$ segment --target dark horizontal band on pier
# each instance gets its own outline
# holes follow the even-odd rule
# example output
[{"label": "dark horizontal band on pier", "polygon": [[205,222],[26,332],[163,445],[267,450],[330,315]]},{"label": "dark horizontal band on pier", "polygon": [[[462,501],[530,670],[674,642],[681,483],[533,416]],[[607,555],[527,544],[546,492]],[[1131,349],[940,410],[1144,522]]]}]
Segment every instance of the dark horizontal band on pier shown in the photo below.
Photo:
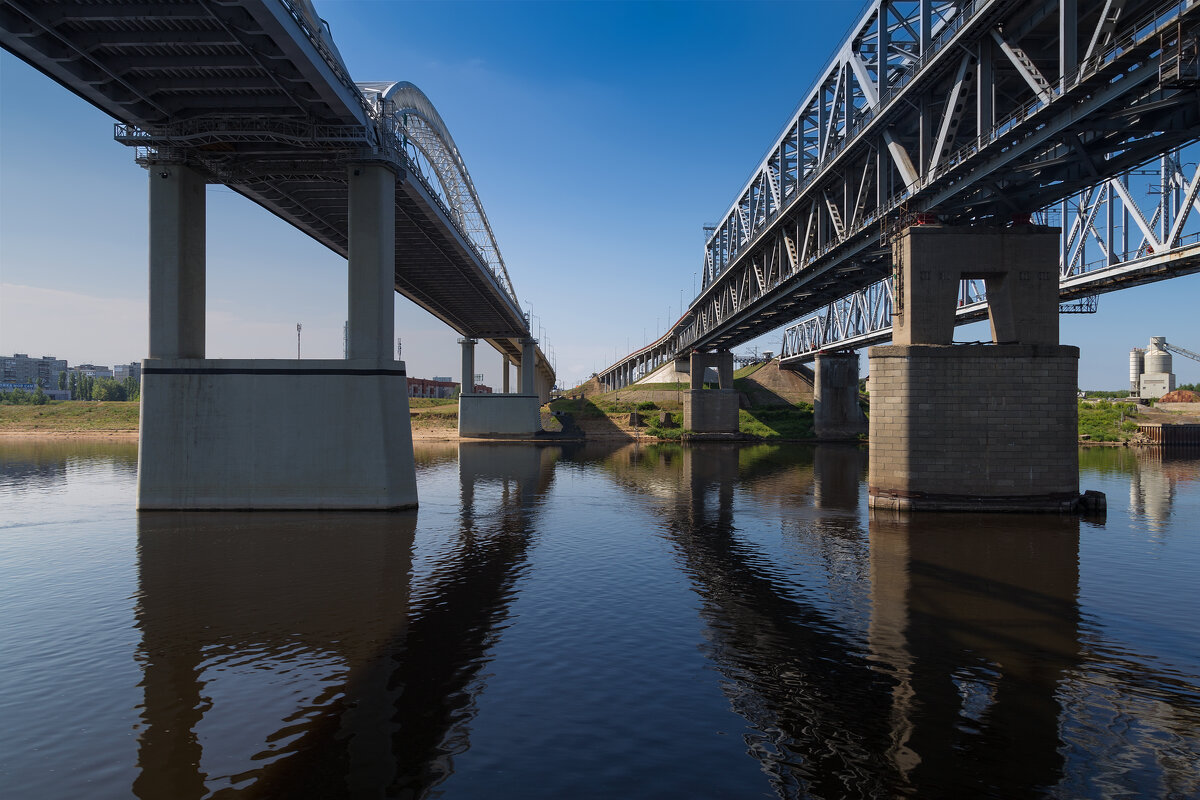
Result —
[{"label": "dark horizontal band on pier", "polygon": [[309,368],[290,369],[270,368],[240,368],[218,367],[209,368],[199,367],[176,368],[168,367],[143,367],[142,374],[182,375],[277,375],[284,376],[307,375],[356,376],[390,376],[407,377],[404,369]]}]

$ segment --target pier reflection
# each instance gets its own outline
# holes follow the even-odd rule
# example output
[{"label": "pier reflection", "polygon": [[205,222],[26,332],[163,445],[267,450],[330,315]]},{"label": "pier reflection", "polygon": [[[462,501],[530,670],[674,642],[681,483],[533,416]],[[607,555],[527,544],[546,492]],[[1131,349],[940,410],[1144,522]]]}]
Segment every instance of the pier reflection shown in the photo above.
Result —
[{"label": "pier reflection", "polygon": [[919,795],[980,796],[981,786],[993,797],[1033,796],[1061,781],[1064,768],[1059,730],[1059,688],[1080,661],[1078,594],[1079,521],[1077,517],[1050,515],[1033,516],[932,514],[896,515],[873,514],[870,521],[872,613],[869,637],[870,657],[895,678],[888,716],[890,742],[886,755],[907,785]]},{"label": "pier reflection", "polygon": [[[706,446],[661,453],[615,453],[612,469],[627,487],[677,485],[675,502],[661,502],[666,492],[653,492],[684,570],[702,600],[711,658],[725,679],[725,694],[754,732],[747,736],[748,752],[761,761],[779,797],[975,796],[1006,797],[1034,796],[1063,777],[1057,691],[1066,674],[1079,663],[1078,518],[933,515],[864,520],[860,505],[864,460],[858,448],[749,448]],[[824,575],[804,586],[794,568],[778,570],[764,544],[737,523],[740,504],[779,504],[783,534],[804,539],[805,553]],[[868,589],[865,631],[828,605],[829,589],[841,581]],[[649,465],[658,471],[653,479],[630,480]]]},{"label": "pier reflection", "polygon": [[467,747],[480,673],[515,594],[514,584],[524,568],[536,514],[544,500],[558,450],[462,444],[459,456],[463,506],[451,544],[414,578],[414,546],[419,512],[334,514],[144,513],[138,516],[139,621],[144,700],[134,793],[141,798],[423,796],[450,773],[450,758]]}]

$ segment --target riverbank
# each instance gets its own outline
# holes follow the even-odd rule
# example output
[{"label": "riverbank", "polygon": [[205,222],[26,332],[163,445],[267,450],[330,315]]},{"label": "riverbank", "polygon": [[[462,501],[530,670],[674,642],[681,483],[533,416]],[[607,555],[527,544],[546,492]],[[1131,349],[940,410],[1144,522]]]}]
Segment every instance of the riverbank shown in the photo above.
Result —
[{"label": "riverbank", "polygon": [[[650,440],[679,441],[682,437],[682,387],[634,386],[612,393],[577,390],[569,397],[557,399],[542,411],[542,428],[551,433],[561,432],[566,418],[589,440]],[[140,409],[138,402],[90,401],[62,401],[38,405],[0,405],[0,438],[137,439]],[[1085,399],[1079,405],[1079,440],[1082,445],[1126,445],[1139,443],[1138,422],[1200,423],[1200,415],[1127,403]],[[745,440],[769,442],[814,441],[812,404],[776,394],[771,405],[757,405],[739,410],[739,432]],[[417,442],[458,441],[458,408],[456,400],[411,399],[410,404],[412,439]]]}]

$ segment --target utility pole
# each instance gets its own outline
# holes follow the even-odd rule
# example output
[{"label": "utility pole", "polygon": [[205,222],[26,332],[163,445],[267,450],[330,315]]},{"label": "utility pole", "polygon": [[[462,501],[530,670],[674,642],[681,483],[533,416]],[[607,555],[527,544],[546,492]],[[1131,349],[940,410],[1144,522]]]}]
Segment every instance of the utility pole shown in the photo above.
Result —
[{"label": "utility pole", "polygon": [[301,357],[301,334],[302,324],[297,322],[296,326],[297,338],[297,359],[299,360]]}]

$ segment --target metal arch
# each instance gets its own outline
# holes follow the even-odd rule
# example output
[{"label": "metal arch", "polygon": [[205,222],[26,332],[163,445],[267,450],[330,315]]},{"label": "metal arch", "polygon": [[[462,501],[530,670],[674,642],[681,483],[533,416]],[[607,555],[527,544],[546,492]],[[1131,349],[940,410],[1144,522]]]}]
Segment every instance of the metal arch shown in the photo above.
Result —
[{"label": "metal arch", "polygon": [[512,300],[520,306],[494,235],[464,161],[446,125],[428,97],[410,81],[393,82],[360,82],[356,84],[367,98],[377,117],[385,126],[385,131],[406,146],[414,147],[431,166],[442,189],[454,222],[466,233]]}]

